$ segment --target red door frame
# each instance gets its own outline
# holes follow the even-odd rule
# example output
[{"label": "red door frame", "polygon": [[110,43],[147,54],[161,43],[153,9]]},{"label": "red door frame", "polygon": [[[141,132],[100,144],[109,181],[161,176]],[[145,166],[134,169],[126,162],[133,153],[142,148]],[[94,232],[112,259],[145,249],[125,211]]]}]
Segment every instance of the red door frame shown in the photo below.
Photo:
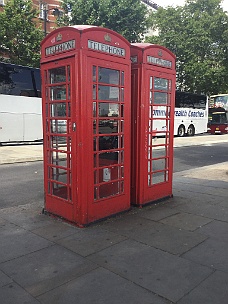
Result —
[{"label": "red door frame", "polygon": [[[132,45],[131,49],[132,67],[132,122],[132,127],[133,131],[132,138],[132,148],[133,152],[132,161],[132,172],[131,195],[132,204],[141,206],[151,202],[172,195],[173,154],[173,135],[174,113],[175,83],[175,56],[168,50],[162,46],[139,43],[137,43]],[[148,183],[148,125],[149,111],[150,89],[150,76],[161,78],[170,79],[172,82],[172,87],[170,92],[171,96],[170,115],[170,130],[168,160],[169,158],[168,173],[168,181],[149,186]],[[148,55],[154,60],[155,64],[148,63]],[[164,62],[166,64],[170,64],[171,68],[169,68],[159,65]]]}]

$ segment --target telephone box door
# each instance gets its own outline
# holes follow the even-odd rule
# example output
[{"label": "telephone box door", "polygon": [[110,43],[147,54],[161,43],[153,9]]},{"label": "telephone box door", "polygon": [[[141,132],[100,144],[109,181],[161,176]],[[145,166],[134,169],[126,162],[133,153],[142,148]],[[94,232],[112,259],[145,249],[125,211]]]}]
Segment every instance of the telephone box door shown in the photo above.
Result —
[{"label": "telephone box door", "polygon": [[42,76],[45,80],[43,88],[43,117],[44,139],[44,166],[45,192],[46,196],[45,209],[53,213],[60,214],[64,217],[73,220],[74,211],[77,200],[75,191],[72,191],[72,176],[77,174],[75,164],[73,168],[74,161],[72,151],[72,146],[76,147],[76,139],[75,132],[77,116],[77,106],[75,94],[75,90],[72,90],[72,85],[75,84],[75,57],[59,60],[42,65]]},{"label": "telephone box door", "polygon": [[145,115],[145,122],[147,127],[145,143],[145,154],[147,172],[144,184],[147,185],[144,189],[144,201],[156,199],[163,197],[172,195],[172,183],[173,161],[173,121],[174,101],[172,100],[174,97],[175,77],[171,74],[147,70],[146,73],[147,84],[149,87],[147,91],[148,92]]},{"label": "telephone box door", "polygon": [[88,177],[88,182],[90,186],[89,197],[88,215],[91,222],[103,214],[103,217],[125,210],[129,209],[130,195],[130,133],[130,87],[128,81],[130,77],[130,71],[129,66],[93,58],[88,61],[88,78],[91,82],[87,83],[92,87],[88,94],[92,106],[87,108],[91,123],[92,136],[90,140],[93,143],[91,157],[91,171]]}]

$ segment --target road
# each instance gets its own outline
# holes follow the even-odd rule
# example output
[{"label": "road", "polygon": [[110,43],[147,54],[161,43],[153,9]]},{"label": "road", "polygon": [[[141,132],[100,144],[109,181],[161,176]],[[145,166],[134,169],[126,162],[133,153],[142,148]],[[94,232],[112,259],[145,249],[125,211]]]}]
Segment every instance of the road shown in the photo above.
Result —
[{"label": "road", "polygon": [[[0,167],[0,209],[35,202],[43,202],[43,168],[42,162],[38,161],[39,162],[30,162],[18,164],[2,165]],[[174,173],[186,170],[223,162],[227,161],[228,157],[228,143],[218,143],[199,146],[176,147],[174,150]]]}]

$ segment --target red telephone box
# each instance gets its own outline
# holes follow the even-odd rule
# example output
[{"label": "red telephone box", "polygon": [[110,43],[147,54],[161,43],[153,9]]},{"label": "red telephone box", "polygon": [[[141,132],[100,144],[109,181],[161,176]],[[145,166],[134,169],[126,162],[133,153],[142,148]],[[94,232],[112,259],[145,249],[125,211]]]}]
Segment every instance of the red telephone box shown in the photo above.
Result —
[{"label": "red telephone box", "polygon": [[45,196],[45,211],[62,217],[81,226],[130,208],[130,81],[130,43],[120,35],[108,29],[92,26],[70,26],[57,29],[48,35],[42,42],[42,57],[41,61],[43,109],[44,147],[44,174]]},{"label": "red telephone box", "polygon": [[169,50],[162,46],[142,43],[136,43],[131,45],[132,74],[131,76],[132,80],[132,171],[131,194],[131,203],[141,206],[145,204],[165,197],[172,196],[173,153],[173,136],[174,114],[175,88],[175,80],[176,76],[175,69],[175,56]]}]

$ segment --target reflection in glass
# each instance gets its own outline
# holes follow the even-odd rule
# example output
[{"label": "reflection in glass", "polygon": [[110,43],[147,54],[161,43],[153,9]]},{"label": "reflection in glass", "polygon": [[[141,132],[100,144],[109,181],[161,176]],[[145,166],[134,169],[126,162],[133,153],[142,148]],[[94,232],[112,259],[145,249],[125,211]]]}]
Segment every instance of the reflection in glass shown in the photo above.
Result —
[{"label": "reflection in glass", "polygon": [[64,84],[63,86],[59,86],[51,87],[51,98],[52,102],[54,100],[66,100],[66,87]]},{"label": "reflection in glass", "polygon": [[51,132],[54,133],[67,134],[67,120],[60,120],[54,119],[56,120],[50,120],[51,126]]},{"label": "reflection in glass", "polygon": [[158,92],[154,92],[154,104],[167,104],[168,102],[168,97],[167,93]]},{"label": "reflection in glass", "polygon": [[120,81],[119,80],[119,71],[106,68],[99,67],[98,70],[99,83],[111,84],[118,85],[119,85]]},{"label": "reflection in glass", "polygon": [[118,148],[118,136],[114,135],[115,136],[100,136],[99,139],[99,148],[100,152],[102,150],[109,150]]},{"label": "reflection in glass", "polygon": [[121,74],[121,86],[124,86],[124,71],[122,71]]},{"label": "reflection in glass", "polygon": [[62,168],[54,167],[49,167],[49,179],[55,180],[59,182],[67,184],[67,170]]},{"label": "reflection in glass", "polygon": [[96,85],[93,85],[93,100],[96,100]]},{"label": "reflection in glass", "polygon": [[96,102],[93,102],[93,117],[96,117],[97,115],[96,106]]},{"label": "reflection in glass", "polygon": [[166,79],[160,78],[156,78],[155,76],[154,81],[154,89],[166,91],[168,91],[168,80]]},{"label": "reflection in glass", "polygon": [[121,88],[121,101],[124,102],[124,88]]},{"label": "reflection in glass", "polygon": [[150,77],[150,91],[152,89],[152,85],[153,77]]},{"label": "reflection in glass", "polygon": [[119,101],[119,88],[117,87],[105,86],[99,85],[98,90],[98,99],[101,100],[110,100]]},{"label": "reflection in glass", "polygon": [[51,69],[49,71],[49,81],[50,81],[49,83],[53,84],[55,83],[66,82],[66,76],[65,67],[57,67],[59,68]]},{"label": "reflection in glass", "polygon": [[119,121],[117,120],[99,120],[99,134],[103,134],[116,133],[118,132],[118,127]]},{"label": "reflection in glass", "polygon": [[101,103],[100,101],[99,106],[99,117],[118,117],[119,115],[119,109],[120,105],[116,103]]},{"label": "reflection in glass", "polygon": [[50,104],[51,108],[50,115],[52,117],[65,117],[67,116],[66,111],[66,104],[65,102],[63,103],[56,103]]},{"label": "reflection in glass", "polygon": [[96,66],[93,66],[93,82],[97,81],[96,80]]},{"label": "reflection in glass", "polygon": [[118,159],[119,151],[115,151],[117,152],[110,152],[100,153],[99,156],[99,167],[108,166],[112,165],[113,164],[118,163]]}]

